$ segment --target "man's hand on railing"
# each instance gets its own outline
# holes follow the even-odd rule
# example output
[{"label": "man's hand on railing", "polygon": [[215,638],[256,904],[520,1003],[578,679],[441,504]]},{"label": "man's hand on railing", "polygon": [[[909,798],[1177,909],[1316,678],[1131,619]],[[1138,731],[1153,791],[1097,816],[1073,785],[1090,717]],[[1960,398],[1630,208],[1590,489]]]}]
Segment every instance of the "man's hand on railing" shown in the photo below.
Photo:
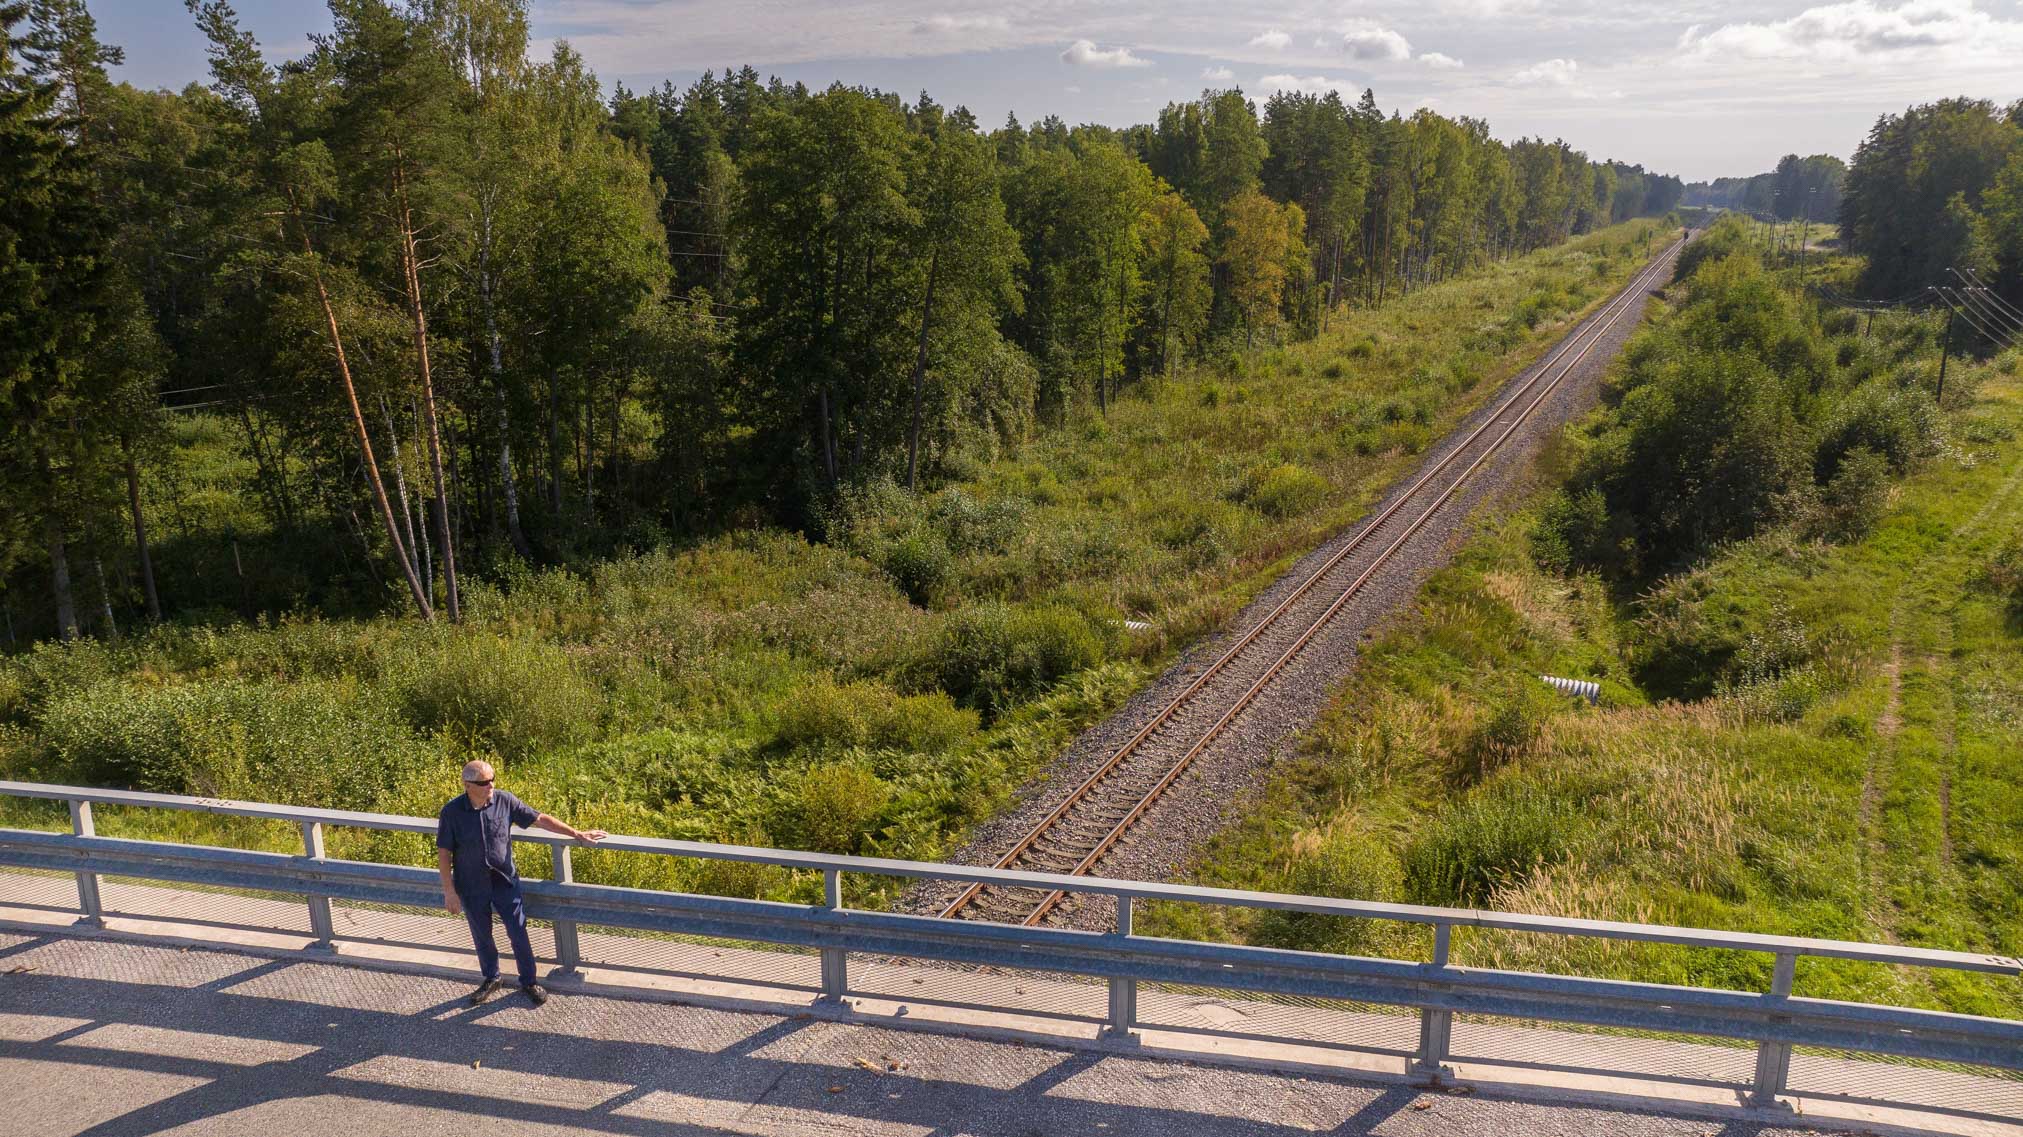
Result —
[{"label": "man's hand on railing", "polygon": [[533,827],[556,833],[572,839],[596,843],[608,836],[605,830],[579,830],[547,813],[541,813],[534,822]]}]

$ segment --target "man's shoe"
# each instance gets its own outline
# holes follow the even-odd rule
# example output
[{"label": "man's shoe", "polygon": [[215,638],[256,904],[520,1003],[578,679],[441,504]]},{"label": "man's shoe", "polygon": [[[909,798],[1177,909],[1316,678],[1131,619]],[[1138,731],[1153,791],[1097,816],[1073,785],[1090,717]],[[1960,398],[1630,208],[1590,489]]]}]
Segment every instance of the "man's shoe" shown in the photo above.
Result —
[{"label": "man's shoe", "polygon": [[537,983],[524,985],[523,989],[530,1000],[535,1006],[542,1006],[548,999],[548,994],[544,987]]},{"label": "man's shoe", "polygon": [[497,993],[502,987],[501,979],[494,977],[484,979],[470,997],[469,1002],[473,1005],[480,1005],[487,1001]]}]

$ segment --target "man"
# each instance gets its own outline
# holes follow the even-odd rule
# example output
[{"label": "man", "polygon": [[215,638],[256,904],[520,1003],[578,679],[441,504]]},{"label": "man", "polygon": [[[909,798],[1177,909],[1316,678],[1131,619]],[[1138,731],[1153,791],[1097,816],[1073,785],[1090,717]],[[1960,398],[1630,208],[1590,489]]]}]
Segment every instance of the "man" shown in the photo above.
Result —
[{"label": "man", "polygon": [[472,761],[462,768],[464,791],[440,810],[437,841],[439,866],[445,908],[452,914],[465,914],[481,966],[482,982],[471,997],[471,1004],[482,1004],[501,988],[498,954],[492,931],[492,912],[496,912],[504,924],[515,956],[521,988],[536,1006],[546,1003],[547,993],[537,981],[535,956],[528,935],[520,886],[512,849],[512,826],[535,827],[583,841],[596,842],[608,836],[603,830],[579,830],[545,813],[538,812],[507,791],[495,789],[495,770],[485,761]]}]

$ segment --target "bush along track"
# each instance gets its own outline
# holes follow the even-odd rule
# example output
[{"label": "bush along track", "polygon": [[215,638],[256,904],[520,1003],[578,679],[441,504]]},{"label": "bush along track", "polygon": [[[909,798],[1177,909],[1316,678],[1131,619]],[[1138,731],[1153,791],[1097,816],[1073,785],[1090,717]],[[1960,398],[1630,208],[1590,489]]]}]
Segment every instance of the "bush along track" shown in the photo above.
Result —
[{"label": "bush along track", "polygon": [[[1719,232],[1682,267],[1673,310],[1626,351],[1604,409],[1556,445],[1525,509],[1484,518],[1452,566],[1432,576],[1411,612],[1372,643],[1301,751],[1197,863],[1203,882],[1344,896],[1900,943],[2016,955],[2023,945],[2023,597],[2023,360],[2013,353],[1951,371],[1944,409],[1934,404],[1930,317],[1878,321],[1870,337],[1849,319],[1808,307]],[[1584,944],[1475,931],[1455,935],[1456,961],[1761,990],[1770,961],[1743,954],[1632,944]],[[2023,1004],[2015,985],[1968,975],[1911,976],[1877,966],[1816,959],[1800,966],[1797,992],[2017,1017]],[[1157,911],[1140,926],[1283,945],[1414,957],[1427,949],[1419,933],[1360,920]],[[1558,695],[1540,674],[1598,679],[1600,706]]]},{"label": "bush along track", "polygon": [[[428,815],[456,790],[455,768],[470,755],[500,760],[509,786],[543,807],[612,831],[924,858],[943,856],[1084,728],[1121,704],[1165,658],[1223,621],[1303,553],[1352,522],[1441,435],[1644,263],[1663,230],[1644,221],[1488,267],[1369,310],[1338,312],[1325,336],[1127,389],[1102,416],[1066,423],[920,499],[883,484],[859,488],[824,523],[823,541],[766,529],[565,569],[504,568],[498,583],[469,583],[464,626],[429,628],[392,618],[166,626],[119,642],[50,644],[0,662],[0,775]],[[785,898],[819,897],[820,881],[745,866],[646,864],[590,851],[576,862],[579,879]],[[198,835],[287,850],[290,834],[208,818],[106,814],[106,833]],[[337,832],[332,854],[425,863],[433,854],[412,838]],[[61,816],[10,804],[0,823],[57,826]],[[888,885],[866,880],[852,903],[882,904]]]}]

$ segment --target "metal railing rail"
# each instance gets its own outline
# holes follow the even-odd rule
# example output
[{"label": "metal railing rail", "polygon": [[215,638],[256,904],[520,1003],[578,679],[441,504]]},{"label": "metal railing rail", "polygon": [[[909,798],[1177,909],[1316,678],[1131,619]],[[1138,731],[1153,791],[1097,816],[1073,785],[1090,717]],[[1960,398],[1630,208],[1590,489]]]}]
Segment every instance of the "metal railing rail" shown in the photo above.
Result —
[{"label": "metal railing rail", "polygon": [[[526,880],[527,913],[555,924],[556,962],[567,971],[581,966],[577,925],[746,941],[820,952],[822,998],[838,1001],[853,993],[847,962],[850,952],[1044,971],[1102,980],[1110,987],[1106,1029],[1127,1038],[1137,1025],[1137,984],[1155,982],[1254,994],[1356,1001],[1416,1010],[1420,1033],[1408,1070],[1435,1081],[1447,1073],[1454,1014],[1476,1014],[1737,1040],[1757,1046],[1751,1100],[1768,1105],[1785,1092],[1793,1046],[1836,1048],[1904,1058],[2023,1070],[2023,1022],[1927,1010],[1792,996],[1796,960],[1813,957],[2001,974],[2023,975],[2023,961],[1990,954],[1451,908],[1402,905],[623,836],[609,837],[596,848],[621,852],[758,863],[824,874],[824,902],[798,905],[573,882],[569,838],[516,830],[514,838],[554,849],[555,880]],[[429,908],[440,905],[441,886],[435,869],[330,859],[322,846],[325,826],[428,834],[436,828],[430,819],[181,796],[0,781],[0,796],[64,801],[70,807],[72,833],[0,828],[0,865],[75,873],[83,921],[103,923],[100,875],[305,896],[316,942],[333,944],[332,900]],[[1459,926],[1767,953],[1775,957],[1771,988],[1759,993],[1456,966],[1447,959],[1453,930]],[[1399,921],[1431,926],[1434,952],[1427,963],[1147,937],[1132,933],[1131,914],[1136,900],[1161,900]],[[1108,932],[979,923],[847,908],[841,899],[844,874],[1066,889],[1116,898],[1118,925]],[[301,855],[106,837],[95,833],[94,805],[195,811],[292,823],[304,833]],[[1245,1033],[1240,1036],[1315,1046],[1312,1038]],[[1239,1033],[1159,1024],[1159,1028],[1219,1034]]]}]

